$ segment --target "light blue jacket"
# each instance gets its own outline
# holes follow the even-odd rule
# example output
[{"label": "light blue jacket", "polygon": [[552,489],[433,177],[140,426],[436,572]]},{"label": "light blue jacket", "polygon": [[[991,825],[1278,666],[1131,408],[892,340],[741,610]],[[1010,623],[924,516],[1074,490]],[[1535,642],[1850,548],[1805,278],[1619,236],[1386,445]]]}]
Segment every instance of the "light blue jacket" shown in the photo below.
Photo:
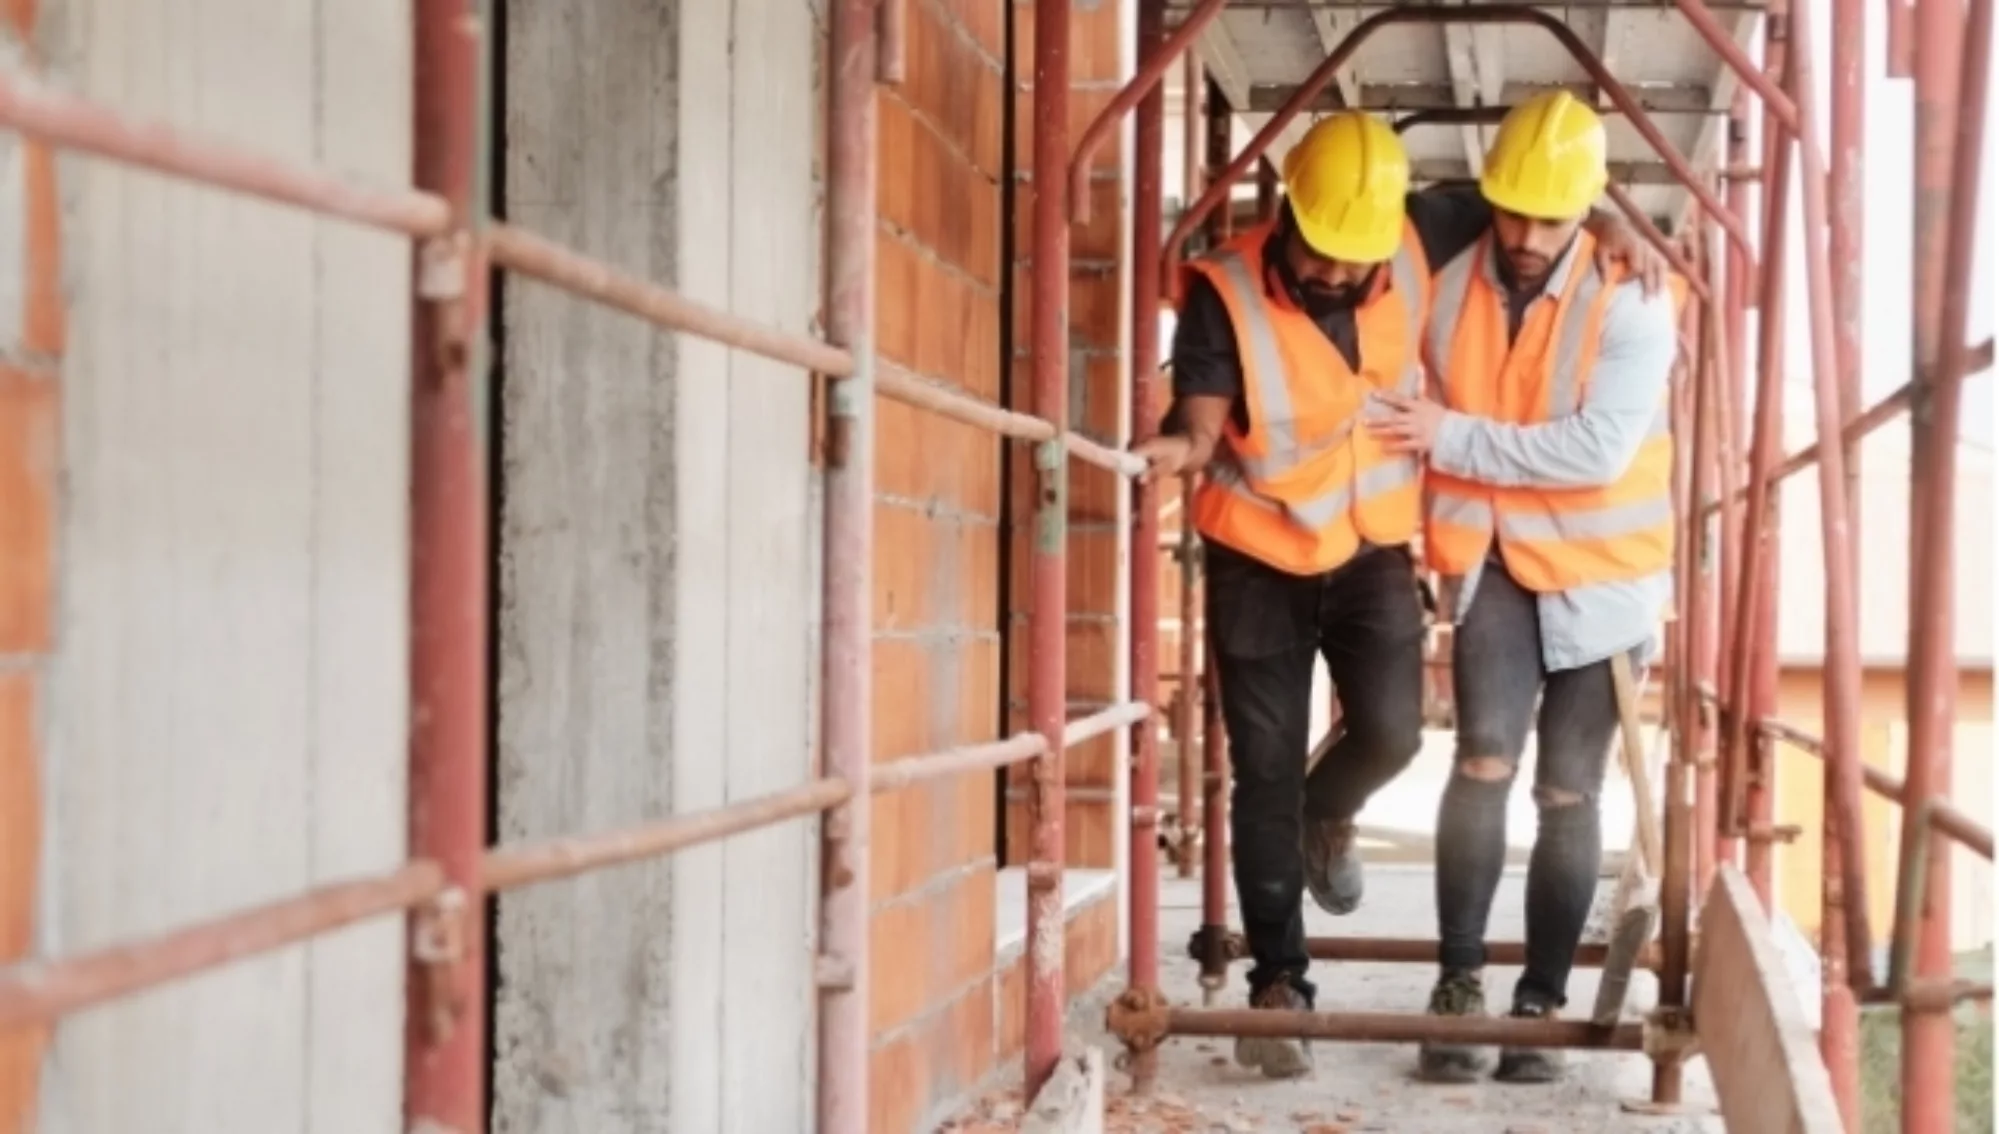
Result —
[{"label": "light blue jacket", "polygon": [[[1534,425],[1515,425],[1447,410],[1432,446],[1431,466],[1452,476],[1504,487],[1570,488],[1611,484],[1629,468],[1646,436],[1663,424],[1666,391],[1679,346],[1673,302],[1665,290],[1648,298],[1635,280],[1617,286],[1605,316],[1597,360],[1579,413]],[[1663,618],[1673,599],[1671,570],[1644,578],[1585,586],[1538,597],[1543,664],[1551,672],[1582,667],[1640,646],[1650,656]],[[1481,271],[1502,297],[1506,294],[1489,240],[1480,241],[1437,273],[1437,305],[1424,346],[1430,373],[1437,374],[1457,321],[1446,308],[1463,294],[1468,271]],[[1440,607],[1460,622],[1470,608],[1484,564],[1462,577],[1441,580]],[[1596,271],[1574,244],[1550,272],[1542,293],[1528,302],[1527,313],[1561,293],[1572,271]]]}]

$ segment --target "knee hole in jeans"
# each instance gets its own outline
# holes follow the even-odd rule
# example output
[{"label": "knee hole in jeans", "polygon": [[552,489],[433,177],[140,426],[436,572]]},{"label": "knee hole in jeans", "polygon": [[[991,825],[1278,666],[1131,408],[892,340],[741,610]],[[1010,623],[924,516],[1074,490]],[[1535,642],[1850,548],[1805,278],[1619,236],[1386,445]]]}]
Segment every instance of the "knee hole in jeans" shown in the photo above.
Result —
[{"label": "knee hole in jeans", "polygon": [[1492,756],[1471,756],[1458,759],[1455,773],[1465,778],[1485,782],[1498,782],[1511,779],[1514,773],[1514,763],[1504,757]]},{"label": "knee hole in jeans", "polygon": [[1540,810],[1553,810],[1570,808],[1594,803],[1594,793],[1577,792],[1567,789],[1542,785],[1536,785],[1533,790],[1533,798],[1536,805]]}]

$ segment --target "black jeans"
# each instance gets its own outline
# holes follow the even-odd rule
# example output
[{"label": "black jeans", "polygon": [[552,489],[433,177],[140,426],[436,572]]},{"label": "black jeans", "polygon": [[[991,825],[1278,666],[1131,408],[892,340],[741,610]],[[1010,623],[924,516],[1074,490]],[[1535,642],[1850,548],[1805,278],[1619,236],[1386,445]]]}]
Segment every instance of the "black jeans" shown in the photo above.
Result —
[{"label": "black jeans", "polygon": [[[1354,817],[1371,794],[1405,768],[1420,748],[1424,618],[1410,555],[1405,547],[1367,548],[1337,569],[1317,576],[1293,576],[1210,541],[1205,545],[1207,613],[1234,780],[1231,821],[1235,881],[1247,940],[1255,963],[1248,977],[1254,991],[1284,978],[1311,998],[1301,905],[1303,889],[1302,819]],[[1342,709],[1343,736],[1307,777],[1314,661],[1323,656]]]},{"label": "black jeans", "polygon": [[[1456,768],[1442,797],[1436,835],[1436,891],[1442,968],[1474,971],[1485,963],[1485,932],[1506,856],[1506,806],[1530,725],[1537,733],[1534,791],[1539,825],[1529,864],[1526,891],[1526,965],[1513,1001],[1559,1007],[1566,1003],[1566,984],[1595,893],[1601,855],[1599,798],[1618,717],[1609,660],[1550,674],[1543,667],[1537,597],[1519,586],[1497,560],[1486,562],[1472,605],[1454,632],[1453,679],[1457,718]],[[1468,775],[1466,761],[1503,760],[1507,774],[1497,779]]]}]

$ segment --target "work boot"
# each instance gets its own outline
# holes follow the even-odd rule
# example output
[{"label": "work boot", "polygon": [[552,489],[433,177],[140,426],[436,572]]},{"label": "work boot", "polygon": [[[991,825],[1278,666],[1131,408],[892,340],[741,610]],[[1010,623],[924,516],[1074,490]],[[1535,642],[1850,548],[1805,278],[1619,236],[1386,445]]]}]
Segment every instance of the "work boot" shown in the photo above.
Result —
[{"label": "work boot", "polygon": [[[1437,1083],[1474,1083],[1485,1068],[1486,1052],[1478,1046],[1442,1041],[1431,1041],[1420,1044],[1418,1078]],[[1485,1016],[1485,1006],[1481,979],[1477,971],[1445,971],[1433,988],[1427,1011],[1430,1016],[1460,1018]]]},{"label": "work boot", "polygon": [[[1536,1084],[1552,1083],[1560,1078],[1564,1067],[1563,1053],[1560,1049],[1502,1047],[1494,1077],[1498,1080],[1513,1083]],[[1534,1002],[1516,1003],[1509,1015],[1512,1019],[1546,1020],[1556,1018],[1556,1011],[1552,1006]]]},{"label": "work boot", "polygon": [[[1266,1078],[1285,1079],[1303,1076],[1311,1070],[1312,1064],[1308,1042],[1297,1038],[1250,1037],[1237,1037],[1234,1055],[1238,1065],[1259,1070]],[[1312,1006],[1303,993],[1282,979],[1251,995],[1251,1008],[1274,1010],[1309,1010]]]},{"label": "work boot", "polygon": [[1357,826],[1353,819],[1325,819],[1307,818],[1304,824],[1303,853],[1305,882],[1314,900],[1325,912],[1341,916],[1354,912],[1362,900],[1364,877],[1357,842]]}]

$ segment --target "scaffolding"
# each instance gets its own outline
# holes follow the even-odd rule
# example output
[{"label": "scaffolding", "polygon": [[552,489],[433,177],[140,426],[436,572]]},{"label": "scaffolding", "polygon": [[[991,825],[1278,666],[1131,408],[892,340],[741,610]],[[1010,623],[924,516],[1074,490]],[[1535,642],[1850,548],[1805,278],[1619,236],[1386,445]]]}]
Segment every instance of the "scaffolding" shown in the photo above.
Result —
[{"label": "scaffolding", "polygon": [[[485,897],[660,855],[793,818],[823,816],[818,956],[818,1130],[854,1134],[867,1128],[867,863],[870,795],[938,776],[1031,763],[1025,1076],[1030,1092],[1050,1076],[1062,1052],[1064,750],[1096,735],[1131,729],[1130,987],[1110,1010],[1138,1090],[1151,1084],[1156,1046],[1169,1036],[1254,1034],[1406,1042],[1428,1039],[1645,1051],[1655,1063],[1652,1105],[1676,1105],[1689,1038],[1703,1026],[1689,999],[1695,904],[1726,902],[1737,862],[1765,906],[1771,891],[1772,763],[1778,743],[1823,757],[1827,801],[1822,1054],[1846,1129],[1858,1129],[1856,1010],[1863,1002],[1903,1008],[1905,1131],[1949,1129],[1953,1004],[1992,993],[1950,976],[1948,842],[1992,858],[1992,834],[1950,807],[1952,466],[1962,378],[1992,358],[1964,343],[1988,79],[1992,0],[1889,0],[1892,72],[1916,82],[1915,349],[1910,383],[1875,407],[1859,406],[1860,0],[1834,0],[1831,161],[1821,145],[1810,6],[1769,0],[1761,64],[1739,49],[1700,0],[1674,5],[1762,103],[1763,157],[1747,163],[1748,93],[1737,96],[1725,167],[1704,173],[1675,151],[1634,98],[1557,16],[1527,5],[1400,6],[1363,19],[1181,217],[1162,246],[1163,78],[1227,2],[1203,0],[1168,34],[1164,0],[1141,0],[1138,73],[1070,146],[1068,84],[1038,80],[1033,89],[1032,416],[875,370],[876,85],[901,78],[904,0],[834,0],[830,25],[829,286],[826,340],[764,329],[489,217],[484,192],[489,44],[480,0],[418,0],[416,11],[416,187],[374,189],[112,112],[13,72],[0,78],[0,125],[51,144],[408,236],[414,243],[413,458],[411,860],[401,867],[113,948],[0,970],[0,1031],[23,1028],[377,916],[409,918],[405,1104],[410,1129],[483,1130]],[[1143,438],[1160,418],[1157,318],[1185,240],[1369,37],[1390,24],[1518,23],[1542,27],[1583,66],[1700,204],[1695,224],[1668,238],[1615,187],[1611,198],[1685,278],[1692,294],[1673,402],[1682,537],[1665,702],[1673,742],[1666,768],[1660,942],[1628,960],[1658,972],[1661,1006],[1644,1025],[1174,1007],[1159,994],[1158,562],[1158,485],[1134,483],[1128,624],[1133,699],[1079,720],[1066,719],[1063,627],[1068,462],[1079,459],[1136,480],[1143,462],[1068,429],[1068,223],[1087,219],[1089,159],[1127,113],[1137,113],[1130,432]],[[487,485],[477,393],[489,266],[530,276],[652,323],[801,367],[828,382],[820,777],[747,802],[624,830],[486,847]],[[879,394],[1033,444],[1036,496],[1029,640],[1028,733],[872,767],[868,643],[874,398]],[[1914,433],[1908,780],[1865,770],[1858,751],[1855,526],[1847,447],[1907,409]],[[1776,567],[1770,504],[1778,480],[1817,467],[1828,584],[1824,738],[1774,719]],[[1179,804],[1183,830],[1199,796],[1205,925],[1193,944],[1206,986],[1220,989],[1232,954],[1225,913],[1227,764],[1212,688],[1195,679],[1192,637],[1183,634],[1176,734],[1191,742],[1197,711],[1205,717],[1199,790],[1183,757]],[[1803,185],[1818,436],[1841,441],[1779,454],[1788,187],[1795,168]],[[1905,807],[1891,964],[1883,982],[1872,969],[1859,814],[1868,789]],[[1068,74],[1068,4],[1035,0],[1033,73],[1048,80]],[[1419,962],[1434,959],[1433,941],[1313,939],[1317,958]],[[1753,427],[1741,424],[1751,297],[1762,313]],[[1496,108],[1423,112],[1397,124],[1485,119]],[[1183,539],[1183,627],[1192,623],[1193,546]],[[1765,186],[1761,240],[1747,224],[1749,182]],[[1266,209],[1276,198],[1266,162],[1258,175]],[[1605,950],[1585,947],[1580,963],[1609,964]]]}]

